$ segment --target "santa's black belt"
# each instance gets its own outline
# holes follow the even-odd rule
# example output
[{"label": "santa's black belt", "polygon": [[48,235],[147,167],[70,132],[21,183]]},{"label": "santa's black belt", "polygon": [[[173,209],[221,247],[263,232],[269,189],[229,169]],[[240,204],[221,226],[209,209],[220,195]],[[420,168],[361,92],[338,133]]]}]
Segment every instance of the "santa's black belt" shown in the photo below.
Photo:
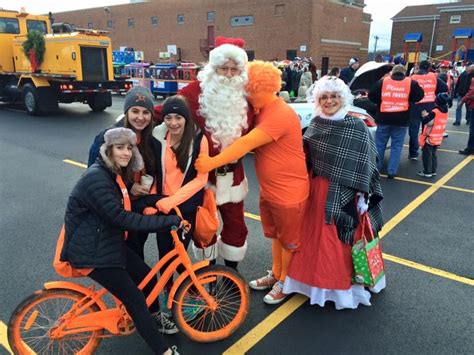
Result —
[{"label": "santa's black belt", "polygon": [[234,163],[232,164],[226,164],[215,169],[215,175],[218,176],[224,176],[229,172],[233,172],[238,164]]}]

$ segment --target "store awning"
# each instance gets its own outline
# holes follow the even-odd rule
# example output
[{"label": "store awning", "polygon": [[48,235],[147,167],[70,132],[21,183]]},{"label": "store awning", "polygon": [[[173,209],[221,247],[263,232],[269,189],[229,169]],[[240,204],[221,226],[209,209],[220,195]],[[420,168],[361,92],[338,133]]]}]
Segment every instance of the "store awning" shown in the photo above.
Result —
[{"label": "store awning", "polygon": [[404,42],[420,42],[423,40],[422,33],[406,33],[404,37]]},{"label": "store awning", "polygon": [[458,28],[453,31],[452,37],[455,38],[459,39],[466,38],[471,38],[472,36],[472,29],[470,28]]}]

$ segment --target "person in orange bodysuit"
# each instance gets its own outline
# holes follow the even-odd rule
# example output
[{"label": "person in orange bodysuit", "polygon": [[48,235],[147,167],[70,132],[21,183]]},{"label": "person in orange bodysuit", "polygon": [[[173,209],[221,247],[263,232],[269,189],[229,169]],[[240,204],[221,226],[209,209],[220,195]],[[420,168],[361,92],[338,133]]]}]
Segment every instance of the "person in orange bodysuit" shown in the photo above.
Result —
[{"label": "person in orange bodysuit", "polygon": [[297,116],[292,108],[276,95],[281,86],[281,72],[270,63],[255,61],[248,65],[249,81],[247,87],[249,100],[258,113],[255,120],[255,128],[213,158],[202,154],[194,164],[199,172],[209,171],[228,162],[241,158],[253,149],[255,153],[255,167],[261,190],[260,203],[261,220],[265,236],[272,239],[272,253],[273,261],[272,270],[266,275],[250,282],[250,287],[257,290],[272,289],[263,299],[266,304],[278,304],[287,297],[282,291],[283,285],[293,252],[299,249],[299,230],[309,189],[309,182],[303,149],[301,127]]}]

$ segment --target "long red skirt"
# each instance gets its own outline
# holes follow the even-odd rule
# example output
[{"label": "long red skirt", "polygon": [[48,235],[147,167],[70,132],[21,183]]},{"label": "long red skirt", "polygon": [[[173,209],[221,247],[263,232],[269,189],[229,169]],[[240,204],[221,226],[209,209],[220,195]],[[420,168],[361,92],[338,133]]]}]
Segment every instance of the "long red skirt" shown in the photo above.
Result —
[{"label": "long red skirt", "polygon": [[[311,180],[311,186],[310,195],[301,230],[301,246],[300,250],[294,254],[288,274],[293,279],[308,285],[324,289],[331,289],[346,290],[351,287],[351,281],[353,270],[351,251],[351,246],[342,242],[338,237],[337,230],[335,224],[325,224],[325,204],[329,186],[329,180],[321,177],[317,177]],[[360,235],[360,231],[356,231],[355,239]]]}]

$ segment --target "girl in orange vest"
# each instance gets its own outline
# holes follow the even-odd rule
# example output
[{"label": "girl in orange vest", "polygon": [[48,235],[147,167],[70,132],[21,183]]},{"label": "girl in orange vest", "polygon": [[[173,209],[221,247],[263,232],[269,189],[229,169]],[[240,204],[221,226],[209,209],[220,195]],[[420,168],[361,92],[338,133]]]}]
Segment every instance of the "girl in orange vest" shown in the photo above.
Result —
[{"label": "girl in orange vest", "polygon": [[430,178],[437,175],[436,171],[437,167],[437,148],[441,145],[445,131],[448,117],[448,109],[449,95],[446,93],[440,93],[436,95],[435,108],[429,113],[425,110],[422,111],[422,122],[424,126],[423,130],[419,138],[419,143],[422,148],[422,153],[423,171],[418,172],[416,175]]}]

